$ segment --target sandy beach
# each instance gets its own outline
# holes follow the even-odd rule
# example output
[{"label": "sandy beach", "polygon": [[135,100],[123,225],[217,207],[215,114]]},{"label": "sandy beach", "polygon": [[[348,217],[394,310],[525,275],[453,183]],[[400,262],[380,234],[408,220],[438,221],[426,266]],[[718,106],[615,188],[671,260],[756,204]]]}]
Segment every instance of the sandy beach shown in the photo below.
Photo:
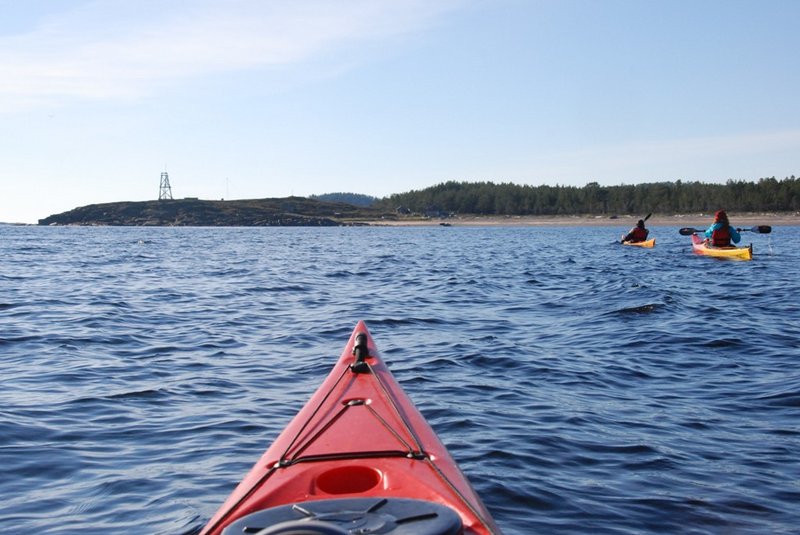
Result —
[{"label": "sandy beach", "polygon": [[[446,219],[436,218],[409,218],[392,221],[388,220],[366,222],[373,226],[533,226],[616,226],[627,228],[633,227],[641,216],[628,215],[612,217],[604,216],[458,216]],[[731,212],[729,218],[732,224],[738,227],[748,227],[758,225],[785,226],[800,225],[800,213],[745,213],[739,214]],[[705,228],[713,221],[713,213],[708,214],[662,215],[652,215],[647,222],[647,226],[698,227]]]}]

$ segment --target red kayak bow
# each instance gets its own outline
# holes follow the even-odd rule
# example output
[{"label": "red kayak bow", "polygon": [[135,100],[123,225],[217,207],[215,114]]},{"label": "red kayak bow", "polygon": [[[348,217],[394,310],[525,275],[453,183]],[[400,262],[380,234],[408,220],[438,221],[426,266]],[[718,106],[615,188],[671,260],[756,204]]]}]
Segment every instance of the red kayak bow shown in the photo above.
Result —
[{"label": "red kayak bow", "polygon": [[359,321],[335,367],[315,393],[256,464],[202,531],[200,535],[227,535],[251,533],[262,535],[292,534],[489,535],[500,533],[489,513],[442,443],[386,367],[364,322]]}]

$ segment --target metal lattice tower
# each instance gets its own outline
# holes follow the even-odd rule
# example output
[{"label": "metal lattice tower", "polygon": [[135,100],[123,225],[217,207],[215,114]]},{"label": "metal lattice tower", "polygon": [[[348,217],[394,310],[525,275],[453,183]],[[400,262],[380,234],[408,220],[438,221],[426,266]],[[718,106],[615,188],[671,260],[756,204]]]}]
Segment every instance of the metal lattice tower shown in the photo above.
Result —
[{"label": "metal lattice tower", "polygon": [[170,184],[169,182],[168,173],[165,171],[161,173],[159,195],[158,200],[173,200],[173,198]]}]

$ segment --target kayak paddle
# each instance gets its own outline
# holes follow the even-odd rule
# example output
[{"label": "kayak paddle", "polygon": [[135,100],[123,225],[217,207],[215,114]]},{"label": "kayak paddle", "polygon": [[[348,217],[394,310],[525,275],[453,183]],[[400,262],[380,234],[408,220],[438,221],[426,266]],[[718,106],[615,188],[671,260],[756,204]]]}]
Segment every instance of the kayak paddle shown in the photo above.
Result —
[{"label": "kayak paddle", "polygon": [[[735,228],[739,232],[748,231],[756,233],[768,234],[772,232],[772,227],[767,225],[759,225],[749,228]],[[699,233],[703,233],[706,231],[703,229],[697,229],[689,227],[685,228],[681,228],[679,231],[680,234],[686,236]]]},{"label": "kayak paddle", "polygon": [[761,225],[748,228],[738,228],[737,226],[737,231],[741,232],[744,231],[748,231],[756,233],[768,234],[772,232],[772,227],[767,225]]}]

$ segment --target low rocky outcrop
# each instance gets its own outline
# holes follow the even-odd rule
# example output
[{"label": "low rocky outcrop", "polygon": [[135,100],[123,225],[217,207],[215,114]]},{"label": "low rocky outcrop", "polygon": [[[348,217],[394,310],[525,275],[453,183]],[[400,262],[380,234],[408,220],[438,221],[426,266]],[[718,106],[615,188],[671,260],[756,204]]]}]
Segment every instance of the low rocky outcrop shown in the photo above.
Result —
[{"label": "low rocky outcrop", "polygon": [[127,226],[349,226],[361,224],[366,221],[393,217],[372,209],[345,204],[320,201],[298,197],[221,201],[191,199],[109,203],[88,205],[38,220],[40,225]]}]

